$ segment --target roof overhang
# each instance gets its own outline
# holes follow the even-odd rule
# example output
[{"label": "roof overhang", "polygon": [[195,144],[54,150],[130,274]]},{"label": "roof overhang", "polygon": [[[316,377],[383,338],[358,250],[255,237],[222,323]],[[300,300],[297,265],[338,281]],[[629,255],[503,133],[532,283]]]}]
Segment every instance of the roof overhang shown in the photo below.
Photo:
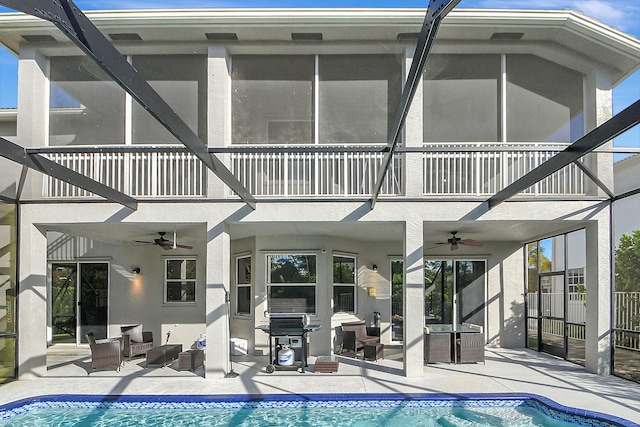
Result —
[{"label": "roof overhang", "polygon": [[[424,17],[424,9],[219,9],[86,11],[85,15],[104,33],[131,33],[133,28],[143,42],[128,41],[114,42],[124,54],[129,49],[136,53],[136,46],[144,46],[145,52],[158,53],[171,45],[188,44],[204,54],[211,43],[205,34],[213,32],[237,34],[237,40],[226,42],[231,51],[252,45],[273,42],[288,45],[301,44],[291,39],[291,33],[322,33],[322,40],[313,42],[305,41],[304,45],[322,46],[347,43],[384,42],[398,46],[416,43],[411,39],[398,42],[398,34],[418,33]],[[447,15],[440,27],[434,52],[441,46],[450,51],[452,46],[462,52],[474,52],[494,46],[515,53],[535,53],[552,60],[554,51],[559,58],[571,54],[575,56],[573,68],[587,75],[595,65],[611,68],[614,86],[640,67],[640,41],[635,37],[572,10],[544,11],[477,9],[455,9]],[[51,54],[69,42],[53,25],[37,18],[17,13],[0,14],[0,44],[17,53],[25,35],[52,36],[55,42],[43,42],[36,45],[46,54]],[[492,35],[496,33],[523,32],[520,40],[492,40]]]}]

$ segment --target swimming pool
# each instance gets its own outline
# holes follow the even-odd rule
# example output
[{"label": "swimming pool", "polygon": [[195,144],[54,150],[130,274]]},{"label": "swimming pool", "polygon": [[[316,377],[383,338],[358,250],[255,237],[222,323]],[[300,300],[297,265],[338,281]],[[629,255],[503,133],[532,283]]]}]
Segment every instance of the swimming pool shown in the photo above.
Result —
[{"label": "swimming pool", "polygon": [[591,426],[596,427],[613,426],[636,427],[640,425],[614,416],[565,407],[543,397],[527,394],[475,394],[453,395],[415,394],[408,395],[388,394],[358,394],[346,395],[324,394],[303,395],[265,395],[261,396],[241,395],[226,396],[166,395],[121,396],[109,395],[56,395],[42,396],[0,406],[0,426],[108,426],[113,427],[139,425],[152,426],[337,426],[369,427],[374,426],[533,426],[540,427]]}]

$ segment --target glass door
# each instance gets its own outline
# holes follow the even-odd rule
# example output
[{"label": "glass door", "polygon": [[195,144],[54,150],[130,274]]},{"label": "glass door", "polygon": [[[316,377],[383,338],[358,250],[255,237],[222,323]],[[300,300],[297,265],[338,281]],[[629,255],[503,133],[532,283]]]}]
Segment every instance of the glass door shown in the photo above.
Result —
[{"label": "glass door", "polygon": [[395,342],[403,342],[403,318],[404,282],[403,277],[404,273],[403,260],[391,260],[391,274],[392,278],[391,285],[392,289],[391,294],[391,331],[392,335],[391,340]]},{"label": "glass door", "polygon": [[566,358],[565,308],[565,291],[564,274],[557,274],[553,275],[540,275],[540,305],[541,331],[540,350],[564,358]]},{"label": "glass door", "polygon": [[78,305],[79,315],[79,342],[83,343],[87,343],[85,335],[92,331],[97,339],[107,338],[108,306],[108,273],[109,269],[107,263],[80,263],[80,284]]},{"label": "glass door", "polygon": [[[585,315],[584,292],[580,292],[584,286],[584,267],[572,268],[575,285],[569,289],[567,279],[567,266],[584,266],[585,258],[584,254],[583,233],[575,233],[568,235],[561,235],[530,243],[526,247],[528,272],[526,290],[527,322],[527,348],[545,352],[580,363],[584,360]],[[576,303],[568,304],[575,299]],[[567,248],[568,242],[572,247]],[[571,291],[574,287],[576,292]]]},{"label": "glass door", "polygon": [[52,338],[52,343],[76,343],[77,309],[77,263],[54,263],[52,266],[51,278],[52,276],[51,293],[52,308],[51,312]]},{"label": "glass door", "polygon": [[457,325],[464,323],[471,323],[484,327],[485,305],[485,261],[457,260],[427,260],[425,264],[425,325],[434,324]]},{"label": "glass door", "polygon": [[52,343],[86,343],[85,334],[93,332],[98,339],[107,337],[109,263],[53,263],[51,269],[51,309]]},{"label": "glass door", "polygon": [[538,257],[538,247],[537,242],[526,245],[527,257],[526,311],[527,313],[527,347],[534,350],[539,351],[541,328],[540,324],[541,320],[539,308],[539,301],[540,297],[539,288]]}]

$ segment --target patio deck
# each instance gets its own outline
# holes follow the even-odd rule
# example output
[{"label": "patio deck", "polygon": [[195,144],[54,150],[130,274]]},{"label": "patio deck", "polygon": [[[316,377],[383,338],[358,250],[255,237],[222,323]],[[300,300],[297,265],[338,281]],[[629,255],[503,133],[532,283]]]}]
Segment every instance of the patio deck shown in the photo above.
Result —
[{"label": "patio deck", "polygon": [[640,384],[612,376],[604,377],[586,373],[582,367],[551,356],[525,349],[486,349],[486,364],[434,364],[425,366],[423,378],[407,378],[402,375],[402,364],[397,353],[374,363],[341,356],[338,373],[315,373],[313,367],[314,357],[309,358],[309,367],[306,374],[289,371],[277,371],[271,375],[265,372],[266,356],[233,356],[233,370],[240,375],[234,378],[204,379],[202,367],[194,372],[177,370],[172,367],[145,369],[145,358],[138,358],[127,364],[119,373],[114,370],[101,370],[86,376],[90,365],[89,349],[57,346],[51,348],[48,355],[49,369],[47,375],[38,379],[12,382],[0,386],[0,404],[39,395],[71,393],[78,394],[164,394],[215,394],[341,393],[437,393],[444,394],[471,393],[499,393],[522,392],[544,396],[562,405],[610,414],[640,423]]}]

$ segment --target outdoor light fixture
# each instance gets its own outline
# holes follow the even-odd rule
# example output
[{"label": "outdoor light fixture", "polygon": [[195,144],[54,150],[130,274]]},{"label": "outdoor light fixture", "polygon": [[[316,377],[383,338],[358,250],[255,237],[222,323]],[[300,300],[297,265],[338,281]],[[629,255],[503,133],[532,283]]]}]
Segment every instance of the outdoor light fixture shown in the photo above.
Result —
[{"label": "outdoor light fixture", "polygon": [[373,264],[372,266],[372,270],[375,272],[379,271],[378,270],[378,268],[376,264]]},{"label": "outdoor light fixture", "polygon": [[138,267],[134,267],[132,270],[134,274],[139,274],[141,271],[142,270]]}]

